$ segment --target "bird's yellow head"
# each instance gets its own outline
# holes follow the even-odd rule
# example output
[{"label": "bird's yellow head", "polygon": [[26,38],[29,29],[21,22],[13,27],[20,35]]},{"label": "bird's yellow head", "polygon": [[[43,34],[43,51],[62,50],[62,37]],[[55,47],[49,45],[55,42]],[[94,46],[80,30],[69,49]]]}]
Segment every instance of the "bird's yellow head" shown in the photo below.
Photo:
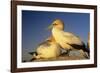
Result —
[{"label": "bird's yellow head", "polygon": [[48,27],[49,29],[54,28],[56,28],[62,30],[64,29],[64,24],[62,20],[58,19],[54,20],[52,24]]}]

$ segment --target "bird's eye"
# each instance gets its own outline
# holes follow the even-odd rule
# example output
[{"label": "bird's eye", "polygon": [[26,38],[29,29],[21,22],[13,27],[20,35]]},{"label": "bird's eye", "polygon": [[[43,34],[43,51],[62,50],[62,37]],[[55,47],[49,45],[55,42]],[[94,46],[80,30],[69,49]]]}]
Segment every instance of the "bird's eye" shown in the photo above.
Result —
[{"label": "bird's eye", "polygon": [[52,42],[52,40],[47,40],[48,42]]},{"label": "bird's eye", "polygon": [[57,25],[55,22],[53,25]]}]

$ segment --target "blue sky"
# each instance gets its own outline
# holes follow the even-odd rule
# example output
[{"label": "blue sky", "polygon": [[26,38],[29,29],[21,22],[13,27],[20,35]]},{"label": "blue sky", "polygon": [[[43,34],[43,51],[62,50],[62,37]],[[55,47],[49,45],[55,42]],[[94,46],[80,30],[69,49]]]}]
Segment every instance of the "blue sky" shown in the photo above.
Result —
[{"label": "blue sky", "polygon": [[[33,11],[23,10],[22,13],[22,42],[23,60],[24,58],[26,59],[30,56],[27,56],[27,52],[31,52],[35,50],[39,43],[40,44],[42,42],[51,35],[51,32],[47,30],[47,27],[54,21],[52,20],[59,19],[63,20],[63,21],[65,25],[64,29],[65,27],[65,30],[63,31],[70,32],[71,32],[80,37],[85,43],[85,44],[87,43],[87,39],[89,30],[90,19],[89,15],[90,17],[89,13],[79,13],[63,12],[55,12],[39,11]],[[25,53],[26,51],[26,55]]]}]

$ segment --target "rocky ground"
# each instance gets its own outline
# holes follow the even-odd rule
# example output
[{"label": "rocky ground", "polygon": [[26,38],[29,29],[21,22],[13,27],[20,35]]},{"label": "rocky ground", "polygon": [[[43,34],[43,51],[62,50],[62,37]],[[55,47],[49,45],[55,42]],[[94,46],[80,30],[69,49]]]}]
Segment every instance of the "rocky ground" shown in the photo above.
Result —
[{"label": "rocky ground", "polygon": [[44,61],[55,61],[68,60],[83,60],[88,58],[77,57],[73,56],[70,57],[65,55],[66,56],[60,56],[56,58],[48,59],[40,59],[34,60],[31,62],[35,62]]},{"label": "rocky ground", "polygon": [[84,52],[81,50],[73,50],[75,51],[71,51],[69,54],[69,55],[65,53],[65,54],[60,55],[59,57],[48,59],[37,59],[32,61],[32,62],[36,62],[37,60],[37,62],[42,61],[56,61],[60,60],[58,61],[65,60],[80,60],[89,59],[89,55],[88,58],[86,53],[84,56]]}]

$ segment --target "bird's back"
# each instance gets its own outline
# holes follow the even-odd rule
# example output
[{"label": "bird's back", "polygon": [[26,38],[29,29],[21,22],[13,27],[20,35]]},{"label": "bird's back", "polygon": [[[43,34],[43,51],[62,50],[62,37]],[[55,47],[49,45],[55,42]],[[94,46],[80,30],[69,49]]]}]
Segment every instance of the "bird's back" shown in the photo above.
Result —
[{"label": "bird's back", "polygon": [[38,55],[39,55],[43,58],[49,58],[56,57],[60,55],[60,48],[58,44],[57,43],[51,44],[47,41],[48,42],[45,42],[41,43],[37,49],[37,51]]}]

